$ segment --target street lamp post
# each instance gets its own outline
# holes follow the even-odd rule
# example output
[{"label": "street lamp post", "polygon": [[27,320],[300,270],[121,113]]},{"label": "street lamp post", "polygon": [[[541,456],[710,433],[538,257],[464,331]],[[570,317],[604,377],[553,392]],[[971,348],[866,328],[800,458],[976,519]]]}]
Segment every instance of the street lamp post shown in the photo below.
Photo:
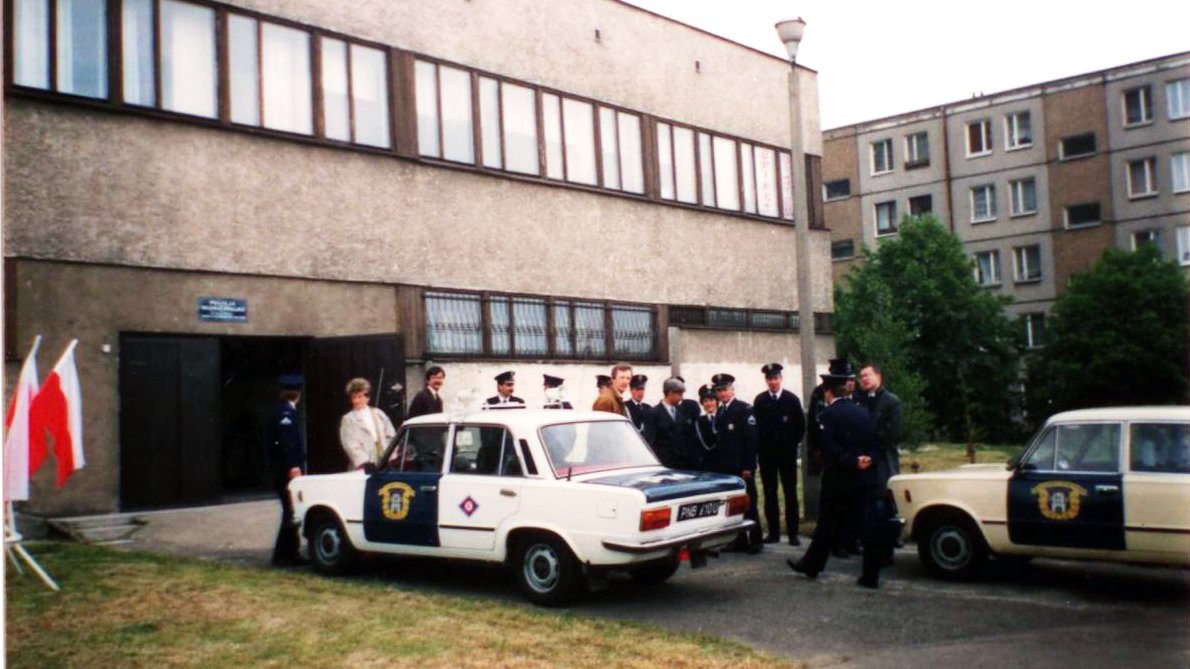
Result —
[{"label": "street lamp post", "polygon": [[[805,175],[805,156],[796,55],[807,24],[803,19],[780,21],[775,27],[789,54],[790,69],[788,79],[791,137],[791,188],[796,244],[800,356],[802,376],[802,399],[808,412],[811,392],[816,386],[815,327],[812,294],[809,219]],[[807,518],[817,517],[819,480],[814,477],[804,476],[803,499]],[[804,474],[807,462],[806,440],[802,440],[801,457]]]}]

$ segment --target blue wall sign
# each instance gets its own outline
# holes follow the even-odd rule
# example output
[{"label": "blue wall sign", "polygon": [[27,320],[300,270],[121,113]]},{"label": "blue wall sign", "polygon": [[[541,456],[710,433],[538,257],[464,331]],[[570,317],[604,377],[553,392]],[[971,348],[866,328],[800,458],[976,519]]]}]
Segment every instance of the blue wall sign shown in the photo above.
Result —
[{"label": "blue wall sign", "polygon": [[197,313],[200,321],[217,322],[226,322],[243,323],[248,321],[248,314],[247,301],[243,299],[208,297],[199,297],[197,303]]}]

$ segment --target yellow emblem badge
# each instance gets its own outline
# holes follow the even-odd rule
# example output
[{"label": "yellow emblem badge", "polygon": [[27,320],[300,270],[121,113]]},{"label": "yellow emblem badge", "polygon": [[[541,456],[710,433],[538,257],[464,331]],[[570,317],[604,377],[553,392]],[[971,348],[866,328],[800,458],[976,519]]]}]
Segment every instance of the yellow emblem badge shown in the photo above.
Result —
[{"label": "yellow emblem badge", "polygon": [[1082,497],[1087,494],[1087,490],[1076,483],[1064,481],[1049,481],[1038,484],[1030,491],[1038,497],[1039,510],[1045,518],[1053,520],[1070,520],[1078,517]]},{"label": "yellow emblem badge", "polygon": [[411,506],[411,501],[415,494],[414,490],[406,483],[397,481],[389,483],[378,490],[381,500],[381,510],[384,517],[391,520],[403,520],[408,516]]}]

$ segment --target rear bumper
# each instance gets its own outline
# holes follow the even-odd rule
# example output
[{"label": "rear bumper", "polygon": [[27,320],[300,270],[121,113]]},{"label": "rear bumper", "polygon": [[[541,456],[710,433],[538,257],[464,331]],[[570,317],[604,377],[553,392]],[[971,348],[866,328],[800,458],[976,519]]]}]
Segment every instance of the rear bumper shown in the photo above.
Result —
[{"label": "rear bumper", "polygon": [[632,554],[643,554],[678,548],[685,546],[695,548],[704,547],[704,544],[729,540],[742,531],[745,531],[756,525],[756,521],[746,520],[742,523],[723,526],[707,528],[669,539],[635,543],[624,542],[612,540],[602,540],[603,548],[613,551]]}]

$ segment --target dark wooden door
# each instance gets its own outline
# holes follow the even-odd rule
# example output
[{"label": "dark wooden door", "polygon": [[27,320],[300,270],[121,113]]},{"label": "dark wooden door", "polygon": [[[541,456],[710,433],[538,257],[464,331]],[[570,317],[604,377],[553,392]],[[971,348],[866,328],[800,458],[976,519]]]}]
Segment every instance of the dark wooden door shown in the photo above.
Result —
[{"label": "dark wooden door", "polygon": [[341,417],[350,410],[350,402],[345,392],[346,382],[355,377],[367,378],[372,384],[372,404],[383,410],[396,426],[404,419],[405,396],[404,387],[405,379],[402,343],[399,335],[389,334],[314,339],[310,344],[306,366],[306,392],[308,468],[311,473],[346,471],[348,461],[339,442],[338,430]]},{"label": "dark wooden door", "polygon": [[215,502],[221,494],[219,424],[220,347],[215,338],[142,335],[123,335],[120,344],[119,415],[120,442],[121,508],[126,509]]}]

